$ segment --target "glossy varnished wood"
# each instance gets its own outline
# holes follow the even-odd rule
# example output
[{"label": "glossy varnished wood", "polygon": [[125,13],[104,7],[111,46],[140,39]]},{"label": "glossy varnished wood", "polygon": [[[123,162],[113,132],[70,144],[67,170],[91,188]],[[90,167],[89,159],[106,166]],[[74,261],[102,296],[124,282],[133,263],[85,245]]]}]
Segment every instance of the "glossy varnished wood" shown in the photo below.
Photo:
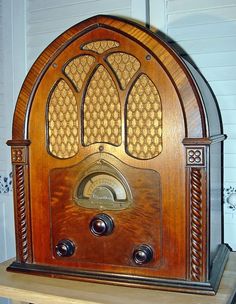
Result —
[{"label": "glossy varnished wood", "polygon": [[[132,274],[138,273],[149,274],[155,272],[162,276],[168,276],[178,278],[185,278],[187,264],[182,262],[186,251],[186,233],[185,229],[186,209],[181,207],[181,202],[185,201],[185,195],[182,190],[185,184],[184,173],[181,169],[181,163],[175,160],[180,159],[184,162],[184,150],[179,143],[185,135],[184,121],[178,96],[168,76],[156,60],[146,61],[147,51],[131,40],[126,41],[124,36],[106,29],[95,28],[70,44],[67,49],[54,60],[56,68],[52,64],[45,73],[35,94],[29,119],[29,137],[39,139],[31,143],[30,158],[35,167],[30,174],[32,184],[38,181],[37,186],[31,189],[31,199],[33,203],[31,209],[31,215],[33,226],[33,248],[35,262],[56,265],[76,267],[87,269],[97,269]],[[49,155],[46,149],[42,149],[42,142],[47,142],[45,131],[45,102],[48,97],[48,93],[58,78],[65,78],[61,71],[61,67],[71,58],[80,52],[80,45],[95,38],[100,39],[111,38],[122,43],[121,50],[126,51],[132,49],[132,54],[140,60],[142,69],[150,77],[157,87],[162,100],[164,121],[163,130],[164,150],[158,157],[158,163],[155,158],[143,161],[130,157],[126,152],[124,140],[118,147],[103,143],[103,152],[99,153],[100,143],[85,147],[80,143],[78,154],[72,158],[61,160]],[[67,212],[63,211],[58,204],[54,204],[53,210],[49,213],[48,205],[43,202],[48,201],[49,194],[52,190],[47,181],[53,168],[61,168],[60,176],[67,174],[73,166],[78,166],[73,170],[82,172],[86,171],[80,163],[84,158],[89,163],[88,155],[97,154],[97,159],[112,159],[112,155],[133,167],[155,170],[162,176],[160,182],[162,189],[159,193],[163,191],[166,195],[162,198],[162,202],[157,213],[161,212],[162,216],[158,216],[159,220],[150,217],[144,206],[152,204],[153,200],[148,193],[152,190],[139,183],[137,176],[146,172],[133,173],[134,179],[130,187],[136,183],[136,188],[143,187],[146,194],[140,200],[143,208],[136,206],[138,201],[134,199],[134,211],[128,216],[132,219],[136,218],[136,224],[129,225],[127,218],[129,212],[125,211],[119,215],[115,211],[113,215],[117,222],[117,229],[121,229],[120,233],[114,233],[108,237],[104,245],[102,238],[98,239],[89,233],[89,222],[98,211],[83,211],[77,207],[79,213],[87,214],[87,218],[81,219],[81,226],[77,220],[72,226],[70,237],[76,242],[82,259],[85,260],[86,251],[80,252],[80,241],[87,246],[86,236],[92,241],[87,250],[93,248],[94,260],[87,258],[90,263],[84,264],[74,257],[66,260],[60,259],[55,259],[51,248],[55,247],[55,241],[59,240],[59,236],[64,238],[69,236],[65,232],[55,236],[52,244],[50,228],[55,226],[51,223],[57,223],[58,219],[50,217],[55,215],[55,208],[63,223],[62,232],[73,211],[67,207]],[[151,238],[152,231],[159,238],[157,228],[150,223],[155,223],[158,227],[162,227],[162,244],[155,243],[155,254],[157,258],[154,264],[146,267],[133,267],[132,260],[132,251],[141,241],[153,244]],[[130,232],[130,245],[119,235],[123,235],[122,230]],[[115,167],[119,168],[125,177],[127,169],[115,161]],[[42,228],[43,221],[45,228],[44,238],[37,238],[38,233]],[[123,248],[127,244],[127,252],[124,256],[122,265],[119,255],[124,252]],[[124,92],[120,90],[122,108],[124,108],[125,99]],[[54,188],[62,183],[56,178],[49,178],[53,180]],[[148,180],[153,180],[152,187],[156,190],[156,181],[147,175]],[[105,253],[103,248],[107,248],[108,243],[110,248],[107,253],[107,257],[103,257]],[[80,230],[82,238],[75,239]],[[168,171],[172,171],[172,176],[164,173]],[[175,188],[169,188],[170,183],[175,185]],[[134,239],[136,234],[143,237]],[[39,128],[34,128],[36,120]],[[109,264],[105,266],[105,261],[109,259]],[[75,185],[70,184],[72,192]],[[159,265],[156,269],[149,266]],[[69,180],[76,180],[76,175]],[[174,154],[166,152],[175,150]],[[79,95],[78,101],[79,105],[81,98]],[[99,61],[103,59],[97,55]],[[174,125],[178,125],[178,129],[175,129]],[[149,196],[150,202],[145,198]],[[60,230],[55,228],[57,234]],[[65,201],[61,196],[61,202]],[[70,204],[73,209],[73,201]],[[45,248],[43,251],[38,248]],[[151,214],[156,211],[152,210]]]},{"label": "glossy varnished wood", "polygon": [[[226,138],[222,133],[221,122],[214,99],[201,77],[197,79],[195,70],[189,68],[174,51],[159,38],[140,26],[122,19],[105,16],[96,16],[74,26],[60,36],[40,55],[27,76],[20,92],[15,111],[13,125],[13,139],[7,143],[12,146],[12,157],[14,180],[17,256],[16,261],[9,269],[15,271],[19,271],[91,281],[102,281],[113,284],[121,284],[190,292],[215,294],[228,255],[228,248],[222,244],[221,232],[222,226],[221,215],[222,171],[222,141]],[[64,69],[73,58],[84,55],[93,56],[94,60],[90,67],[95,71],[105,66],[110,77],[109,82],[114,83],[111,98],[119,98],[120,114],[120,139],[116,142],[94,140],[94,144],[87,144],[84,140],[84,112],[87,88],[95,73],[88,73],[85,77],[83,89],[79,90],[68,79]],[[75,195],[78,185],[94,165],[105,161],[108,166],[116,168],[118,174],[127,184],[131,192],[132,204],[125,210],[104,210],[114,221],[115,227],[113,233],[104,237],[98,237],[91,234],[89,227],[91,220],[103,210],[85,208],[77,205]],[[151,157],[132,155],[128,146],[128,126],[127,117],[129,97],[140,74],[148,77],[158,99],[160,115],[158,122],[161,133],[158,152]],[[67,92],[72,92],[78,111],[78,136],[76,143],[76,152],[63,158],[51,148],[50,121],[49,112],[55,110],[57,106],[49,108],[59,82],[66,83]],[[87,42],[110,40],[120,43],[114,51],[134,56],[140,64],[140,69],[131,76],[126,88],[122,87],[107,60],[110,50],[106,50],[101,53],[82,49]],[[147,244],[153,247],[154,259],[146,265],[134,265],[132,251],[140,244]],[[67,258],[58,257],[55,250],[57,243],[64,239],[69,239],[75,243],[75,254]],[[135,135],[137,143],[142,138]],[[214,123],[210,114],[214,112]],[[57,116],[52,123],[57,124]]]},{"label": "glossy varnished wood", "polygon": [[80,36],[81,36],[92,29],[107,28],[111,29],[112,31],[124,33],[128,37],[135,41],[138,41],[159,60],[163,67],[170,76],[181,97],[182,105],[185,113],[186,125],[188,128],[186,131],[186,136],[191,137],[206,137],[207,135],[205,111],[202,107],[200,97],[197,93],[197,89],[194,85],[194,81],[190,73],[188,73],[184,64],[176,54],[159,38],[143,28],[136,24],[113,17],[111,18],[104,16],[97,16],[74,26],[61,35],[39,56],[29,73],[25,81],[19,96],[14,118],[14,122],[13,139],[19,139],[27,137],[27,114],[29,113],[31,105],[37,86],[45,71],[63,50]]},{"label": "glossy varnished wood", "polygon": [[38,304],[45,303],[81,304],[110,303],[108,304],[139,303],[148,303],[185,304],[193,304],[197,303],[206,304],[234,304],[234,296],[236,285],[236,258],[235,253],[231,253],[230,257],[225,269],[220,285],[219,290],[216,296],[196,295],[159,291],[113,286],[109,286],[108,289],[106,285],[72,281],[66,280],[59,280],[54,278],[50,278],[31,276],[23,274],[8,273],[4,270],[10,261],[3,263],[0,267],[0,296],[10,298],[19,301]]}]

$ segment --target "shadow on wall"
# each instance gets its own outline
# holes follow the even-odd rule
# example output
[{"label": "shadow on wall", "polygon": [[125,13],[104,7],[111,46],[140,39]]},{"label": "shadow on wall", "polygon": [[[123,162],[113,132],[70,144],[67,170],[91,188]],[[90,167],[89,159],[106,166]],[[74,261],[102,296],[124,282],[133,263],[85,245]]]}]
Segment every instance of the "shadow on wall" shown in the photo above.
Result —
[{"label": "shadow on wall", "polygon": [[[214,53],[220,51],[214,48],[216,46],[208,41],[210,40],[214,41],[214,39],[225,38],[231,36],[235,46],[235,40],[234,36],[236,35],[236,30],[235,23],[229,15],[229,19],[228,17],[222,18],[221,10],[218,7],[212,8],[213,12],[212,14],[207,13],[207,15],[203,9],[202,13],[197,13],[193,11],[181,13],[175,14],[172,12],[170,19],[168,19],[168,23],[167,28],[168,34],[161,31],[156,31],[156,35],[161,37],[168,44],[182,57],[187,60],[197,69],[198,68],[193,59],[188,53],[188,50],[185,50],[181,45],[176,42],[176,40],[187,41],[192,41],[196,48],[194,53]],[[206,40],[207,48],[198,52],[195,51],[199,48],[198,44],[199,40]],[[221,51],[231,51],[229,46],[221,44]],[[209,12],[211,8],[209,4],[209,10],[206,11]],[[227,15],[226,11],[223,15]],[[235,47],[232,49],[235,51]],[[218,10],[214,9],[218,8]],[[217,11],[219,14],[217,15]]]},{"label": "shadow on wall", "polygon": [[185,61],[189,62],[198,72],[202,77],[205,81],[215,100],[215,104],[216,104],[221,122],[222,130],[222,134],[223,132],[223,123],[221,115],[221,113],[217,99],[214,92],[211,87],[209,83],[198,67],[198,66],[193,59],[183,47],[182,49],[182,46],[172,38],[166,34],[160,31],[157,31],[155,34],[166,42],[181,58]]},{"label": "shadow on wall", "polygon": [[[230,22],[232,19],[223,18],[220,16],[201,13],[189,13],[187,17],[177,16],[175,20],[169,22],[169,31],[180,28],[183,30],[181,40],[185,39],[184,34],[185,30],[188,36],[187,40],[191,40],[197,44],[201,39],[206,40],[206,44],[209,43],[209,49],[199,50],[199,53],[213,54],[216,52],[221,52],[223,57],[225,57],[225,52],[230,52],[235,51],[235,47],[236,43],[234,41],[234,46],[225,44],[223,47],[221,38],[228,38],[230,32],[232,36],[232,41],[235,39],[236,31],[235,23]],[[207,80],[202,74],[198,66],[194,60],[182,46],[170,36],[163,32],[157,31],[155,34],[162,39],[182,58],[190,63],[202,76],[205,80],[215,99],[220,114],[220,109],[216,97]],[[224,188],[224,196],[225,212],[236,213],[236,185],[230,185]],[[216,43],[211,46],[211,42],[215,38]],[[225,88],[225,92],[221,93],[227,95],[228,93],[227,88]],[[221,66],[221,64],[216,63],[217,66]],[[204,31],[204,27],[206,27],[207,31]],[[208,41],[209,35],[211,40],[211,41]],[[197,34],[197,38],[193,36]],[[221,10],[218,11],[221,15]],[[218,44],[219,42],[219,48],[217,49]],[[223,126],[222,118],[221,121]],[[229,135],[228,139],[230,139]]]}]

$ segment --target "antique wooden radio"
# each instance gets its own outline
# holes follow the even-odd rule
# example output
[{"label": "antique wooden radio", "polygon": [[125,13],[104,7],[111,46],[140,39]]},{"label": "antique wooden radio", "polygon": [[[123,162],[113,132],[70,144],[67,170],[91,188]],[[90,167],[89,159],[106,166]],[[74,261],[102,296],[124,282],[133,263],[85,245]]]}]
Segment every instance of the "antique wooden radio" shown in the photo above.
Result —
[{"label": "antique wooden radio", "polygon": [[215,294],[230,250],[222,242],[222,143],[224,139],[219,113],[212,93],[198,72],[189,63],[185,62],[161,39],[146,29],[129,21],[107,16],[96,16],[78,24],[68,30],[51,43],[35,62],[25,80],[18,98],[13,123],[13,139],[7,142],[11,146],[13,166],[17,260],[7,269],[12,270],[96,282],[199,293]]}]

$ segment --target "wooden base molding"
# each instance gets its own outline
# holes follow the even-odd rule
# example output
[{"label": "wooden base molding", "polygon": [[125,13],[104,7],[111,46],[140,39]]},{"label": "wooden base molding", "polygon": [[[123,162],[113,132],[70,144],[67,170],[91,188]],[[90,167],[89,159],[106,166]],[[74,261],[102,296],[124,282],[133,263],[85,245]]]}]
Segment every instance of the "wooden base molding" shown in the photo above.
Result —
[{"label": "wooden base molding", "polygon": [[21,272],[32,274],[39,274],[44,276],[65,278],[70,279],[78,279],[82,281],[101,283],[115,284],[116,285],[127,286],[154,289],[170,291],[193,293],[215,295],[217,290],[226,264],[229,256],[230,250],[227,245],[221,245],[219,249],[216,257],[213,263],[213,268],[212,268],[209,281],[205,282],[190,282],[181,280],[161,279],[148,278],[132,275],[133,276],[125,275],[116,275],[108,273],[85,271],[77,269],[70,269],[39,265],[20,263],[13,262],[7,269],[8,271]]}]

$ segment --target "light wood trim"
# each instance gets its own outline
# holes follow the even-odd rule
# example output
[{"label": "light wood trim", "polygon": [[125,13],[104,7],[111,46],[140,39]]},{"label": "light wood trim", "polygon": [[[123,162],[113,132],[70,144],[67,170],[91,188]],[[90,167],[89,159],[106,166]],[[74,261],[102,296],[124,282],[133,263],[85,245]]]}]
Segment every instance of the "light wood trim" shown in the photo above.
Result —
[{"label": "light wood trim", "polygon": [[186,145],[208,145],[216,143],[223,141],[227,138],[227,136],[223,134],[219,134],[219,135],[212,136],[208,138],[186,138],[183,140],[183,144]]}]

